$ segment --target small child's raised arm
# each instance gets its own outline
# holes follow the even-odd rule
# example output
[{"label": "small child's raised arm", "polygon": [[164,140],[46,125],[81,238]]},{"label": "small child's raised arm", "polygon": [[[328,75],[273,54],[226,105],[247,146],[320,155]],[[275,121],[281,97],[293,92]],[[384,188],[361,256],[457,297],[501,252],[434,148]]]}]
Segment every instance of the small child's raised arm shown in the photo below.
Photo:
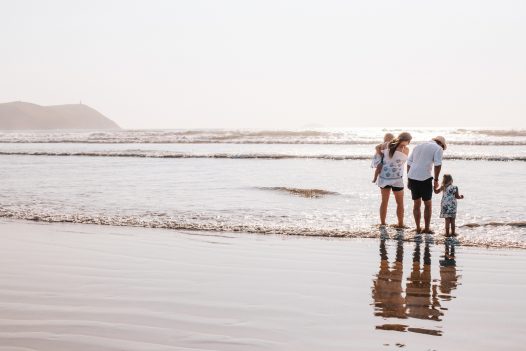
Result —
[{"label": "small child's raised arm", "polygon": [[459,190],[458,192],[458,188],[457,191],[455,193],[455,198],[458,199],[464,199],[464,195],[460,195]]}]

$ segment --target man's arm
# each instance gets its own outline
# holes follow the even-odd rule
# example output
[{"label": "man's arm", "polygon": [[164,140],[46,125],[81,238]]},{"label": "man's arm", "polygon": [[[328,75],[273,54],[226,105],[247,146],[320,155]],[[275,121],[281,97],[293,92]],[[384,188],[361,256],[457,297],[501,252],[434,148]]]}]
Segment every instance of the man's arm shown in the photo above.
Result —
[{"label": "man's arm", "polygon": [[438,147],[436,152],[434,154],[434,179],[435,187],[438,186],[439,176],[440,176],[442,160],[443,150],[441,147]]},{"label": "man's arm", "polygon": [[438,182],[441,170],[441,165],[435,165],[434,168],[434,180],[438,185]]}]

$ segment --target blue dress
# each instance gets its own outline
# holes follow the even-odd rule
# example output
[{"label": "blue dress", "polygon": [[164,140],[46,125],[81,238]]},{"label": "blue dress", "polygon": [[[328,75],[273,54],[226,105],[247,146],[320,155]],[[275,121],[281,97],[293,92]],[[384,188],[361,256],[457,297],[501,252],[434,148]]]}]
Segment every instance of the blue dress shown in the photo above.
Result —
[{"label": "blue dress", "polygon": [[457,200],[455,195],[458,191],[458,187],[453,185],[449,185],[443,190],[443,194],[441,202],[441,209],[440,218],[455,218],[457,210]]}]

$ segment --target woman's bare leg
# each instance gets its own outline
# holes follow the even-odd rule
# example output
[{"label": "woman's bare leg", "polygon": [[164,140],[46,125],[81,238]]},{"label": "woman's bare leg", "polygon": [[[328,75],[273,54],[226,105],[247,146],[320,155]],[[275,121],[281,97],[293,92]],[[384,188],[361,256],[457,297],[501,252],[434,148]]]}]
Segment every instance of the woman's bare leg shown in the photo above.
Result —
[{"label": "woman's bare leg", "polygon": [[386,220],[387,210],[391,189],[389,188],[383,189],[385,188],[380,188],[381,194],[380,216],[381,223],[382,225],[386,225]]},{"label": "woman's bare leg", "polygon": [[455,218],[450,218],[451,228],[451,235],[454,235],[452,236],[456,235],[455,230]]},{"label": "woman's bare leg", "polygon": [[397,207],[397,209],[398,227],[403,228],[404,226],[404,190],[400,191],[393,192],[396,201]]},{"label": "woman's bare leg", "polygon": [[450,234],[450,227],[451,219],[449,218],[445,218],[445,228],[446,236],[449,236]]}]

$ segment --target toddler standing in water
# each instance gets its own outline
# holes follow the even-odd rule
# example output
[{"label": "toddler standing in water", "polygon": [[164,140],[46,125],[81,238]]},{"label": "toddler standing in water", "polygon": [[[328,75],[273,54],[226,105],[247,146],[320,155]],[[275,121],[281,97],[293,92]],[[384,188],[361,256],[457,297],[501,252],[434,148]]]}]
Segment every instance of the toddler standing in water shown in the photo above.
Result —
[{"label": "toddler standing in water", "polygon": [[391,133],[386,133],[384,136],[384,141],[382,144],[378,144],[375,148],[375,155],[374,155],[372,160],[371,167],[376,169],[375,170],[374,177],[372,182],[376,184],[378,177],[381,172],[382,166],[383,151],[387,148],[389,143],[395,138],[393,134]]},{"label": "toddler standing in water", "polygon": [[446,236],[450,236],[450,227],[451,229],[451,236],[455,236],[455,221],[457,209],[457,199],[462,199],[465,197],[459,194],[458,187],[453,185],[453,177],[449,174],[444,174],[441,186],[434,189],[434,192],[437,194],[443,191],[443,196],[441,202],[441,210],[440,217],[445,219],[445,226]]}]

